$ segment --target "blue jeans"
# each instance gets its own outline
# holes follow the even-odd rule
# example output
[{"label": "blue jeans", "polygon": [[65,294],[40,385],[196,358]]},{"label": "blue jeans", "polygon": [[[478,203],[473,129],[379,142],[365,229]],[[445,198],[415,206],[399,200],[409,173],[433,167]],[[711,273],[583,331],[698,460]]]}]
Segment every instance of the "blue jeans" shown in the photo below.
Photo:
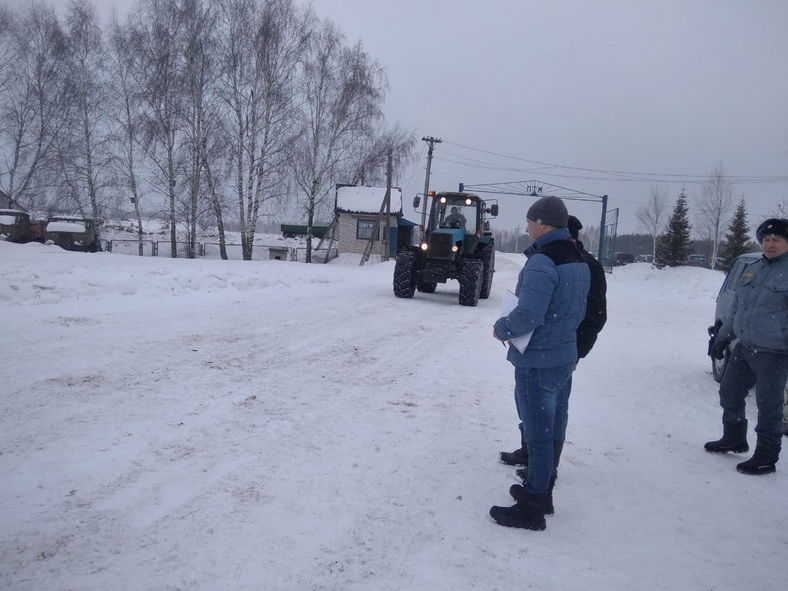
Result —
[{"label": "blue jeans", "polygon": [[571,391],[571,377],[576,363],[554,368],[531,368],[515,367],[515,400],[518,413],[523,425],[528,449],[528,475],[525,488],[534,495],[548,495],[550,480],[554,470],[554,441],[564,441],[568,419],[568,402]]},{"label": "blue jeans", "polygon": [[746,420],[746,397],[750,389],[755,388],[756,403],[758,411],[758,418],[755,430],[759,441],[779,451],[781,446],[784,390],[788,376],[788,355],[753,350],[738,342],[727,362],[719,390],[720,404],[723,409],[723,423],[733,423]]}]

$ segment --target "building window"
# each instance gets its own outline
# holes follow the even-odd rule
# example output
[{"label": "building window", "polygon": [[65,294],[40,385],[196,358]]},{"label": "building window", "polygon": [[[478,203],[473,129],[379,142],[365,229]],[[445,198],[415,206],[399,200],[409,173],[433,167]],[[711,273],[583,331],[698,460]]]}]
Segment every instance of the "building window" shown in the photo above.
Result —
[{"label": "building window", "polygon": [[372,238],[379,241],[379,226],[377,220],[369,220],[359,219],[357,222],[356,238],[360,240],[369,240]]}]

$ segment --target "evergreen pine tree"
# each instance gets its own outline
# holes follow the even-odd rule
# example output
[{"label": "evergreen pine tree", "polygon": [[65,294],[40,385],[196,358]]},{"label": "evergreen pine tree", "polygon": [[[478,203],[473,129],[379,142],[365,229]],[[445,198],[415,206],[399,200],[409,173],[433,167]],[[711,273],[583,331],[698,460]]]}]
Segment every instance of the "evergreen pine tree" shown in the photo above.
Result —
[{"label": "evergreen pine tree", "polygon": [[728,227],[722,252],[724,269],[730,269],[735,259],[742,254],[749,251],[749,229],[744,200],[743,197],[739,203],[735,213]]},{"label": "evergreen pine tree", "polygon": [[688,219],[688,209],[686,192],[683,188],[678,197],[672,214],[668,222],[666,230],[661,239],[657,251],[657,260],[668,266],[677,266],[685,263],[690,252],[690,236],[691,226]]}]

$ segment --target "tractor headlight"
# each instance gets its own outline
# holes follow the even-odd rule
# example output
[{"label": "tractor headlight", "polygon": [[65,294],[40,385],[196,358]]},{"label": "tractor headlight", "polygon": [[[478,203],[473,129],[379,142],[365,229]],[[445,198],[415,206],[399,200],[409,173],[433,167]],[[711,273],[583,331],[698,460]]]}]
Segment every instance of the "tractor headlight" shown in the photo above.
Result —
[{"label": "tractor headlight", "polygon": [[426,251],[428,250],[428,245],[426,242],[422,242],[420,246],[421,250]]},{"label": "tractor headlight", "polygon": [[472,204],[472,200],[469,198],[468,197],[465,201],[465,204],[469,206]]},{"label": "tractor headlight", "polygon": [[451,250],[455,253],[459,251],[459,247],[457,245],[453,245]]},{"label": "tractor headlight", "polygon": [[440,203],[443,204],[445,204],[447,201],[446,197],[441,197],[440,199]]}]

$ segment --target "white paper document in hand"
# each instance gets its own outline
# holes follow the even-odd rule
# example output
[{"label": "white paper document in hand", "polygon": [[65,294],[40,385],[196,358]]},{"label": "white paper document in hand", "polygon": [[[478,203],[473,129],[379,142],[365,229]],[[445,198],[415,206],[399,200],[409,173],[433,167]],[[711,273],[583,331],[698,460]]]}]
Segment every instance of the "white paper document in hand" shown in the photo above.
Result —
[{"label": "white paper document in hand", "polygon": [[[508,316],[510,312],[516,308],[519,300],[515,294],[508,289],[504,294],[502,302],[501,315],[502,317]],[[517,349],[520,353],[524,352],[531,338],[532,332],[528,333],[508,340],[508,342]]]}]

